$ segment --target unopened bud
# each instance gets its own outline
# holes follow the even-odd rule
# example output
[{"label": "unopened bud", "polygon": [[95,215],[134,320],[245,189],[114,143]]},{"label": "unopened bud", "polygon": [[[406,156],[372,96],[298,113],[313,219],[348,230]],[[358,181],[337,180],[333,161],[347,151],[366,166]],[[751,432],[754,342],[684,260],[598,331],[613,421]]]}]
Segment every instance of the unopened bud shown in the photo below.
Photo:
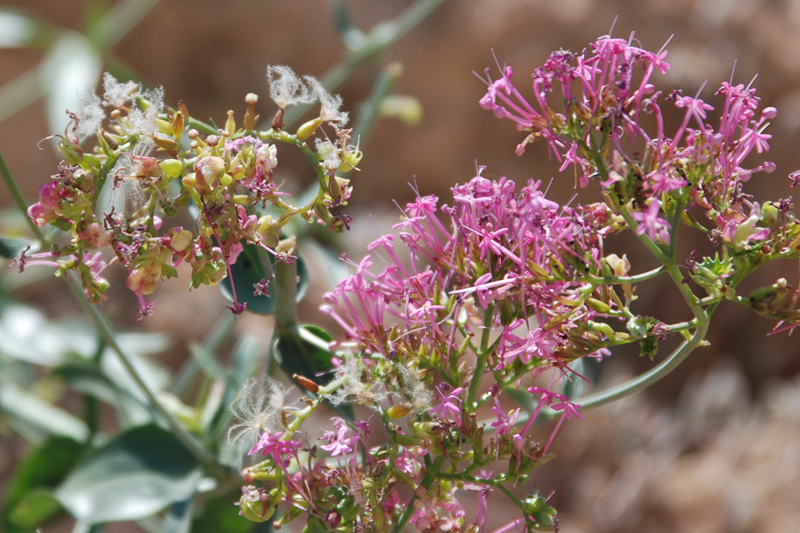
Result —
[{"label": "unopened bud", "polygon": [[338,169],[341,172],[348,172],[356,168],[362,159],[363,157],[363,152],[356,146],[349,145],[344,148],[341,155],[342,162]]},{"label": "unopened bud", "polygon": [[262,234],[270,233],[269,232],[274,223],[273,219],[271,215],[264,215],[258,219],[258,224],[257,231]]},{"label": "unopened bud", "polygon": [[277,130],[281,130],[283,126],[284,112],[284,108],[279,108],[271,123],[271,127]]},{"label": "unopened bud", "polygon": [[390,407],[387,411],[387,416],[391,419],[399,419],[404,417],[412,411],[411,407],[407,404],[398,404]]},{"label": "unopened bud", "polygon": [[83,158],[84,153],[82,147],[77,144],[63,140],[58,143],[57,148],[64,158],[65,162],[71,165],[78,165]]},{"label": "unopened bud", "polygon": [[293,379],[302,387],[306,390],[313,393],[317,393],[319,388],[317,383],[310,379],[302,375],[297,374],[293,374]]},{"label": "unopened bud", "polygon": [[314,134],[318,128],[322,125],[323,121],[324,120],[320,117],[309,121],[300,126],[297,131],[296,136],[299,140],[304,141]]},{"label": "unopened bud", "polygon": [[276,252],[280,254],[294,254],[296,250],[296,236],[291,236],[288,238],[284,239],[279,242],[276,248]]},{"label": "unopened bud", "polygon": [[190,230],[179,228],[174,228],[169,232],[171,239],[170,247],[177,252],[182,252],[186,250],[193,241],[193,236]]},{"label": "unopened bud", "polygon": [[253,93],[248,93],[245,98],[245,100],[248,105],[244,118],[244,122],[243,126],[245,130],[254,130],[259,117],[255,112],[255,105],[258,101],[258,96]]},{"label": "unopened bud", "polygon": [[173,132],[171,122],[159,118],[155,118],[155,123],[156,131],[163,134],[172,136]]},{"label": "unopened bud", "polygon": [[227,113],[227,118],[224,129],[232,136],[236,131],[236,126],[234,118],[234,111],[230,109]]},{"label": "unopened bud", "polygon": [[243,517],[251,521],[259,523],[264,522],[270,519],[274,513],[275,508],[271,503],[265,490],[260,490],[253,486],[243,487],[243,494],[239,502],[241,513]]},{"label": "unopened bud", "polygon": [[175,159],[166,159],[158,163],[163,173],[169,178],[174,179],[180,176],[182,172],[183,168],[182,164],[179,160]]},{"label": "unopened bud", "polygon": [[184,116],[182,112],[178,111],[173,115],[171,123],[171,127],[173,136],[177,137],[181,136],[185,126]]}]

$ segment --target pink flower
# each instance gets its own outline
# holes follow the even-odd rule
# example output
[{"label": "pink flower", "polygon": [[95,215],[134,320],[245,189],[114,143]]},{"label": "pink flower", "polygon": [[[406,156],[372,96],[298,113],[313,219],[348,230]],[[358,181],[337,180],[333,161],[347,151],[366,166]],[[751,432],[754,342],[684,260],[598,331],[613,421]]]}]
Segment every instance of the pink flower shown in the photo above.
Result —
[{"label": "pink flower", "polygon": [[632,212],[631,215],[638,224],[636,231],[636,235],[641,235],[646,234],[652,241],[667,244],[670,242],[670,237],[669,230],[671,226],[666,220],[658,216],[662,204],[654,197],[644,211]]},{"label": "pink flower", "polygon": [[463,392],[463,388],[459,387],[452,390],[448,393],[444,392],[449,389],[449,385],[441,384],[437,389],[441,399],[440,403],[435,407],[430,410],[430,414],[438,414],[443,419],[447,420],[449,419],[461,426],[461,419],[462,401],[460,396]]},{"label": "pink flower", "polygon": [[328,444],[321,446],[321,449],[331,453],[333,457],[343,454],[349,453],[353,451],[353,446],[356,446],[359,440],[358,435],[352,436],[348,436],[350,432],[349,428],[343,420],[335,417],[334,422],[337,428],[337,433],[326,432],[326,435],[320,440],[327,440]]}]

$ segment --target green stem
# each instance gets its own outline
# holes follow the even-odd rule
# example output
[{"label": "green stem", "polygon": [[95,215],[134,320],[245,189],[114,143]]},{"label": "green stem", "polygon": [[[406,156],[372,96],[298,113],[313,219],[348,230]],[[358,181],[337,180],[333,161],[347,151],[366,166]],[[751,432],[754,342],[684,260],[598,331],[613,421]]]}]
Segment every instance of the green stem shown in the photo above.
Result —
[{"label": "green stem", "polygon": [[[648,387],[670,373],[682,363],[694,349],[701,345],[708,331],[709,321],[707,320],[697,327],[691,338],[684,341],[662,362],[648,371],[624,383],[606,390],[570,401],[581,406],[582,409],[599,406],[625,397]],[[549,408],[544,408],[541,412],[537,420],[545,421],[557,418],[562,415],[562,411],[555,411]],[[525,420],[520,417],[519,423],[527,423],[527,415]]]},{"label": "green stem", "polygon": [[73,276],[69,275],[64,277],[68,286],[78,302],[92,320],[99,334],[103,340],[118,356],[126,370],[145,396],[152,407],[164,420],[168,427],[176,436],[203,465],[220,477],[228,476],[228,471],[217,462],[216,458],[201,445],[195,437],[191,435],[187,429],[168,412],[164,408],[153,392],[134,366],[130,357],[122,348],[118,342],[110,325],[97,306],[88,301],[81,290],[79,282]]},{"label": "green stem", "polygon": [[[235,317],[230,311],[225,310],[204,339],[202,343],[202,349],[212,354],[216,352],[219,347],[230,334],[235,324]],[[171,388],[170,392],[177,396],[182,395],[185,390],[197,374],[199,367],[196,358],[192,357],[187,360],[178,372]]]},{"label": "green stem", "polygon": [[[154,410],[160,415],[179,440],[187,447],[198,460],[217,475],[226,476],[228,471],[218,464],[215,457],[202,447],[196,439],[171,414],[166,411],[133,365],[130,358],[117,341],[113,331],[106,318],[97,307],[88,301],[80,288],[79,283],[72,274],[64,277],[68,287],[84,310],[90,317],[103,341],[119,356],[120,360],[134,381],[141,390]],[[17,206],[31,224],[34,233],[43,247],[47,247],[49,243],[41,229],[35,226],[27,215],[27,205],[0,151],[0,172],[12,195]]]},{"label": "green stem", "polygon": [[[443,464],[446,457],[445,455],[440,455],[429,468],[420,485],[422,487],[426,490],[430,489],[432,484]],[[414,502],[419,498],[416,491],[407,504],[406,508],[398,522],[393,529],[391,533],[401,533],[407,525],[415,509],[414,506]]]},{"label": "green stem", "polygon": [[[320,79],[327,91],[333,91],[353,75],[362,63],[381,55],[390,47],[409,32],[442,5],[447,0],[418,0],[392,21],[379,23],[367,33],[361,46],[355,49],[342,61],[328,70]],[[297,105],[287,110],[284,119],[284,127],[288,128],[307,112],[311,105]]]},{"label": "green stem", "polygon": [[360,110],[357,120],[353,128],[353,138],[356,139],[362,149],[378,114],[378,112],[383,101],[389,93],[395,82],[402,72],[402,66],[397,62],[392,62],[383,69],[383,70],[374,84],[371,92],[367,100]]},{"label": "green stem", "polygon": [[293,326],[297,326],[297,269],[296,260],[290,263],[282,261],[278,261],[274,267],[274,280],[272,286],[274,289],[276,308],[275,317],[276,327],[282,330],[286,330]]},{"label": "green stem", "polygon": [[111,8],[98,20],[93,24],[87,35],[91,41],[101,48],[112,48],[117,44],[136,27],[157,4],[160,0],[125,0],[116,4]]},{"label": "green stem", "polygon": [[619,284],[636,283],[652,279],[666,272],[664,265],[651,270],[637,275],[621,277],[615,276],[607,276],[599,277],[590,275],[583,277],[580,281],[588,282],[594,284]]},{"label": "green stem", "polygon": [[476,363],[472,379],[469,385],[468,393],[465,407],[468,412],[472,412],[480,406],[476,401],[478,394],[489,351],[489,340],[491,333],[494,316],[495,305],[492,303],[487,306],[484,318],[480,349],[476,351]]},{"label": "green stem", "polygon": [[33,220],[27,215],[28,205],[23,196],[22,193],[12,175],[3,156],[1,149],[0,152],[0,169],[3,179],[11,194],[17,207],[23,215],[33,233],[40,242],[43,248],[49,247],[49,241],[42,230],[34,224]]}]

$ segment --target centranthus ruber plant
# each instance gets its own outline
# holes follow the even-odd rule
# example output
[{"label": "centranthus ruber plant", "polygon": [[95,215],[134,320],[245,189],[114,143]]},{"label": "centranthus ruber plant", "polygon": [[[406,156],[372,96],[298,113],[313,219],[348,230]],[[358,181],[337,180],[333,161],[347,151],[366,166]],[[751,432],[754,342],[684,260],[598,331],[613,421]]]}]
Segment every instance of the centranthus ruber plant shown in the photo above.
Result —
[{"label": "centranthus ruber plant", "polygon": [[[191,267],[191,287],[227,281],[234,314],[253,311],[276,315],[271,355],[303,393],[302,398],[274,379],[238,381],[230,412],[238,419],[228,432],[227,450],[218,441],[231,419],[205,411],[176,418],[143,384],[148,400],[199,463],[223,488],[231,487],[230,470],[238,470],[245,482],[238,507],[245,519],[282,526],[298,519],[306,532],[461,531],[465,532],[558,531],[558,520],[546,487],[536,487],[537,469],[555,457],[553,440],[566,420],[582,419],[584,410],[639,391],[666,375],[706,341],[710,318],[723,301],[737,302],[776,322],[775,331],[791,331],[800,324],[799,293],[783,278],[745,295],[736,289],[758,267],[777,258],[798,259],[800,233],[791,198],[757,203],[744,186],[756,173],[775,171],[775,164],[760,159],[772,137],[764,132],[777,111],[760,107],[753,87],[725,81],[709,100],[656,89],[655,79],[669,68],[666,51],[651,52],[623,39],[601,37],[581,53],[557,51],[532,75],[532,90],[515,84],[511,67],[504,66],[496,79],[487,68],[482,106],[526,134],[515,151],[521,157],[530,143],[542,142],[576,182],[577,197],[567,206],[548,199],[542,180],[490,179],[481,167],[445,200],[418,192],[390,233],[373,240],[362,260],[345,259],[351,274],[325,295],[319,311],[342,328],[341,339],[297,320],[298,281],[309,275],[299,257],[295,219],[321,223],[331,230],[344,230],[350,219],[336,210],[352,193],[344,174],[360,163],[361,151],[351,143],[340,101],[312,77],[298,78],[288,67],[269,67],[270,95],[279,108],[269,130],[256,130],[255,95],[249,95],[241,128],[230,113],[223,130],[190,119],[184,106],[164,108],[161,93],[106,77],[104,98],[90,93],[58,144],[65,161],[27,212],[38,228],[49,224],[65,232],[47,250],[19,257],[19,265],[50,264],[81,285],[89,301],[102,302],[108,285],[101,275],[109,263],[121,263],[127,271],[127,285],[140,299],[140,314],[152,314],[152,303],[143,300],[183,262]],[[613,388],[578,397],[584,357],[602,361],[619,345],[635,344],[652,360],[664,340],[676,347],[648,372]],[[282,188],[276,172],[278,143],[302,150],[318,178],[299,206]],[[687,306],[680,320],[644,315],[636,297],[639,284],[664,278]],[[284,111],[290,104],[318,104],[318,116],[291,133],[284,130]],[[659,265],[645,272],[622,243],[633,243]],[[193,227],[166,226],[163,219],[186,207],[194,219]],[[683,119],[669,132],[662,109],[675,105]],[[491,510],[501,500],[515,508],[515,515],[498,520]],[[680,255],[690,233],[700,249]],[[242,371],[220,377],[228,387]],[[96,146],[92,152],[81,145],[89,138]],[[166,503],[184,505],[187,494]],[[205,368],[218,367],[200,354]],[[580,201],[588,191],[597,201]],[[612,238],[628,231],[632,239]]]},{"label": "centranthus ruber plant", "polygon": [[[369,244],[369,255],[351,266],[353,273],[326,296],[321,311],[339,323],[347,340],[336,344],[338,366],[333,381],[315,390],[318,398],[303,410],[284,409],[288,422],[267,429],[249,453],[267,458],[244,470],[245,479],[270,481],[268,486],[247,485],[241,503],[245,516],[266,519],[282,501],[286,506],[278,524],[309,513],[308,531],[402,531],[410,522],[420,531],[487,531],[490,504],[505,497],[518,508],[518,517],[496,531],[558,530],[556,512],[531,484],[536,469],[554,457],[551,442],[565,419],[580,418],[582,409],[628,395],[661,378],[704,342],[712,313],[725,300],[739,303],[777,321],[776,330],[790,330],[800,324],[797,293],[784,278],[747,296],[736,293],[738,284],[767,260],[797,257],[800,233],[790,199],[758,203],[743,188],[755,173],[774,171],[774,163],[747,160],[770,149],[765,129],[777,110],[761,109],[753,87],[724,82],[717,92],[715,105],[674,90],[665,96],[654,87],[654,77],[668,70],[667,51],[650,52],[622,39],[602,37],[579,55],[559,50],[534,72],[532,96],[514,85],[510,66],[494,81],[487,72],[488,89],[479,104],[528,133],[515,152],[536,141],[545,142],[564,170],[573,167],[580,187],[601,190],[603,202],[562,205],[547,199],[539,180],[519,185],[506,178],[492,180],[480,175],[452,188],[452,201],[421,195],[406,207],[395,231]],[[573,367],[584,356],[602,361],[616,345],[639,343],[643,355],[654,357],[660,341],[672,336],[680,342],[671,354],[647,373],[617,387],[581,398],[570,397],[568,383],[584,379]],[[637,312],[637,285],[661,277],[669,278],[687,306],[686,320],[671,323]],[[299,425],[323,399],[333,404],[353,403],[370,408],[364,419],[336,419],[318,443],[300,438]],[[622,250],[608,249],[609,236],[631,230],[661,266],[641,273]],[[707,235],[709,251],[677,256],[678,242],[688,229]],[[661,105],[675,105],[685,113],[676,131],[666,133]],[[533,429],[536,420],[557,419],[548,433]],[[460,497],[466,493],[478,504],[468,511]]]}]

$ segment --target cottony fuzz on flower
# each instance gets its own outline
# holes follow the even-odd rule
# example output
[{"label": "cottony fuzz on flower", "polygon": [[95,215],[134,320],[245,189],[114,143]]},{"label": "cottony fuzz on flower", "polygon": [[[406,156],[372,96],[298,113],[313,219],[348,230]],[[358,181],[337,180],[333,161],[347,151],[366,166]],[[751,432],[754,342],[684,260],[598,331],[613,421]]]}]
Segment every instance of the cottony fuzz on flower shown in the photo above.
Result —
[{"label": "cottony fuzz on flower", "polygon": [[[143,298],[154,292],[159,281],[178,275],[177,266],[186,262],[191,269],[191,287],[216,284],[228,276],[245,243],[260,247],[276,258],[288,255],[278,249],[281,232],[294,216],[322,223],[340,232],[344,225],[331,210],[346,203],[352,190],[349,181],[336,174],[343,158],[354,166],[348,130],[342,129],[348,115],[340,110],[341,98],[327,93],[318,81],[308,76],[301,80],[287,67],[269,67],[270,93],[281,108],[296,103],[321,102],[320,119],[315,131],[325,125],[332,130],[322,135],[337,142],[325,141],[316,154],[305,141],[313,132],[301,138],[276,128],[254,132],[256,95],[247,95],[246,129],[237,128],[232,110],[223,131],[192,121],[184,105],[164,112],[163,89],[145,90],[134,82],[120,82],[108,73],[103,77],[104,97],[89,93],[82,98],[82,108],[69,114],[72,120],[58,146],[65,159],[50,182],[40,188],[39,201],[28,208],[28,214],[37,226],[53,225],[69,236],[54,247],[60,271],[78,271],[89,300],[101,301],[108,284],[92,277],[93,270],[82,262],[90,251],[108,246],[114,252],[109,264],[121,263],[128,273],[126,285],[139,297],[141,315],[151,314],[154,305]],[[311,203],[303,206],[292,205],[275,178],[278,164],[278,143],[294,146],[305,153],[318,176],[320,191]],[[191,204],[197,227],[185,229],[164,224],[164,217],[174,217]],[[263,209],[270,205],[280,217],[269,224],[261,224]],[[237,300],[237,291],[260,290],[233,286],[234,311],[238,313],[246,307]],[[191,128],[187,133],[188,145],[181,141],[186,124],[203,128],[207,135]],[[94,140],[93,150],[84,146]]]}]

